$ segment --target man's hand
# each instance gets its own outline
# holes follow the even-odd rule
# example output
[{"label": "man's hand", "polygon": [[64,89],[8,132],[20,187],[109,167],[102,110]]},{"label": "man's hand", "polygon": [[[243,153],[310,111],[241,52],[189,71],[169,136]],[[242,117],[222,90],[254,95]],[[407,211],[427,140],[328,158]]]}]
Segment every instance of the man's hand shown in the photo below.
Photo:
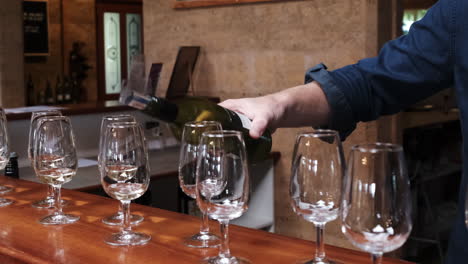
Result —
[{"label": "man's hand", "polygon": [[259,138],[263,134],[267,127],[273,132],[279,124],[279,121],[284,114],[284,107],[279,100],[278,102],[273,95],[269,95],[261,97],[238,99],[229,99],[220,103],[221,106],[245,115],[252,120],[252,126],[249,132],[250,136],[254,138]]},{"label": "man's hand", "polygon": [[329,106],[325,96],[320,86],[316,81],[311,83],[290,88],[277,93],[255,98],[231,99],[221,102],[220,105],[231,110],[241,113],[245,115],[252,120],[252,127],[250,130],[250,136],[254,138],[260,137],[267,127],[273,132],[276,128],[283,127],[315,126],[326,124],[330,114]]}]

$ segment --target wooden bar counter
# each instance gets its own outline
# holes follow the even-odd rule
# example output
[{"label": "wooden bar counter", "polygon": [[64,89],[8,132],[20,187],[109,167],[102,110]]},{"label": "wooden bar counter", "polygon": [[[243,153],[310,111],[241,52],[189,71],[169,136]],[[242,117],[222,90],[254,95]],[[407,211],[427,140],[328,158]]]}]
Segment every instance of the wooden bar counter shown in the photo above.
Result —
[{"label": "wooden bar counter", "polygon": [[[159,263],[163,264],[180,263],[199,263],[202,258],[218,254],[216,249],[202,250],[189,248],[183,245],[183,239],[199,230],[199,218],[135,204],[131,206],[132,212],[144,216],[145,220],[133,229],[138,231],[151,234],[152,239],[146,246],[115,247],[105,244],[103,240],[105,236],[113,232],[117,232],[120,228],[107,226],[100,221],[103,217],[115,213],[118,207],[118,201],[77,191],[64,189],[62,196],[70,203],[64,208],[64,212],[78,215],[82,218],[74,224],[58,226],[44,226],[37,221],[53,211],[31,208],[31,202],[44,197],[46,186],[37,183],[0,177],[0,183],[14,187],[14,191],[3,196],[15,200],[14,204],[0,208],[0,263],[146,263]],[[312,258],[314,250],[314,244],[308,241],[286,237],[266,232],[231,225],[230,232],[230,246],[233,254],[250,260],[254,263],[294,263],[299,260]],[[366,253],[329,246],[327,250],[329,257],[338,263],[357,264],[371,263],[370,258]],[[403,261],[385,258],[384,264],[408,263]],[[218,225],[214,220],[211,224],[213,230],[218,234]]]}]

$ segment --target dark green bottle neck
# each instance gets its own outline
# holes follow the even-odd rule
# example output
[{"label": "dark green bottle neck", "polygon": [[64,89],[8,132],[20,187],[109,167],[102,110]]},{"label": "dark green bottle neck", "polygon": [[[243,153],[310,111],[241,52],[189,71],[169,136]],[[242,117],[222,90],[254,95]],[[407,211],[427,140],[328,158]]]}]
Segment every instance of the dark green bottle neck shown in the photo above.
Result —
[{"label": "dark green bottle neck", "polygon": [[176,120],[178,113],[178,106],[174,103],[162,98],[156,97],[153,96],[147,105],[147,107],[142,111],[163,121],[169,122],[173,122]]}]

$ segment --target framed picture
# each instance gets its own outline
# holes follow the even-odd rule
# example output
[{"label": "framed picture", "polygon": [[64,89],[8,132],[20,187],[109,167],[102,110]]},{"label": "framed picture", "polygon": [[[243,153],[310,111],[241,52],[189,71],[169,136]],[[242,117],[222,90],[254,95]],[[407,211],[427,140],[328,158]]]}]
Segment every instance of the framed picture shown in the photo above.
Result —
[{"label": "framed picture", "polygon": [[45,56],[49,55],[49,36],[48,31],[49,27],[48,8],[48,4],[47,0],[25,0],[23,3],[23,21],[24,43],[24,52],[25,56]]},{"label": "framed picture", "polygon": [[295,1],[299,1],[297,0],[174,0],[174,8],[178,9],[197,8],[203,7],[218,6],[227,5],[242,4],[255,3],[264,2]]}]

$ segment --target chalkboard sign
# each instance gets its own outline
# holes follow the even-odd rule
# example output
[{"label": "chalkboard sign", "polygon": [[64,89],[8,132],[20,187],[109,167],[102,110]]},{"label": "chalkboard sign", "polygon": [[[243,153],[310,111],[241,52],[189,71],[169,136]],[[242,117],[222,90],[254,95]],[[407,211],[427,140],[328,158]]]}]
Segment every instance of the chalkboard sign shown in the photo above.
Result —
[{"label": "chalkboard sign", "polygon": [[23,4],[24,26],[24,51],[25,55],[32,56],[44,56],[49,54],[48,26],[48,20],[47,1],[39,1],[24,1]]}]

